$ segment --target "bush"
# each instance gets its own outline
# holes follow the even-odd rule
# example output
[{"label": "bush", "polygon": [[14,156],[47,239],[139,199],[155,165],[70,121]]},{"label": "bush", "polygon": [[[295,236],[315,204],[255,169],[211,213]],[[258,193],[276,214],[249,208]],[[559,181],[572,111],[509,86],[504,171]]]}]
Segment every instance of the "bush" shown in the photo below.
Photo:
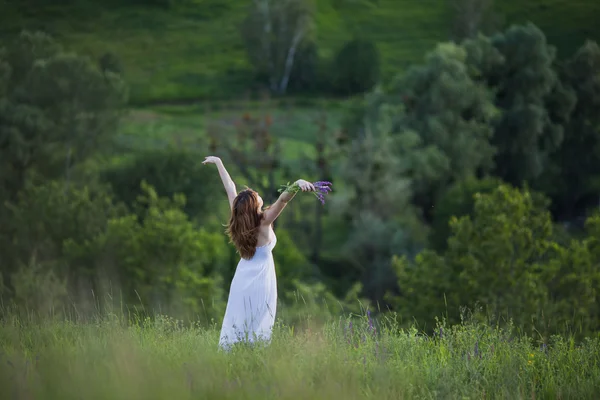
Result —
[{"label": "bush", "polygon": [[449,222],[454,217],[459,218],[463,216],[472,214],[475,200],[475,195],[479,193],[483,194],[488,193],[499,187],[502,181],[495,178],[486,178],[480,180],[474,178],[463,181],[457,182],[444,192],[436,205],[433,213],[432,232],[430,239],[430,243],[432,248],[437,251],[442,251],[446,249],[447,245],[447,241],[451,233]]},{"label": "bush", "polygon": [[312,93],[315,89],[319,89],[320,80],[319,69],[319,61],[318,48],[314,42],[309,42],[300,48],[291,71],[288,87],[288,93]]},{"label": "bush", "polygon": [[502,185],[488,194],[476,194],[472,214],[451,220],[452,233],[446,250],[440,254],[427,249],[419,254],[412,264],[405,258],[395,258],[394,264],[402,294],[395,302],[403,312],[423,323],[433,323],[435,316],[445,313],[448,323],[458,322],[460,318],[458,311],[461,307],[483,306],[497,322],[513,321],[517,327],[540,336],[546,336],[567,331],[581,337],[597,332],[599,313],[594,294],[600,287],[600,275],[595,267],[600,257],[597,246],[600,229],[600,218],[594,217],[588,220],[589,236],[583,241],[574,240],[567,246],[562,246],[554,240],[552,220],[540,195]]},{"label": "bush", "polygon": [[111,185],[117,199],[132,207],[140,194],[140,186],[143,180],[153,187],[160,196],[171,197],[177,193],[184,195],[186,200],[184,210],[190,217],[199,217],[206,216],[223,197],[219,176],[213,170],[202,165],[203,158],[196,154],[185,150],[167,149],[146,151],[137,155],[130,161],[107,169],[101,173],[101,179]]},{"label": "bush", "polygon": [[137,201],[145,211],[140,216],[132,214],[110,219],[105,231],[83,244],[72,241],[68,241],[66,248],[69,261],[91,266],[102,273],[101,277],[116,282],[127,304],[140,305],[148,311],[154,312],[160,309],[178,315],[194,316],[202,313],[208,318],[216,318],[218,314],[207,315],[205,305],[210,304],[214,313],[223,312],[223,295],[219,270],[227,256],[224,236],[218,233],[209,233],[194,226],[183,210],[185,198],[177,194],[172,199],[160,197],[150,185],[142,184],[143,195]]},{"label": "bush", "polygon": [[93,295],[112,295],[115,302],[127,306],[141,307],[153,313],[159,306],[179,315],[202,315],[209,319],[221,316],[203,312],[208,304],[215,313],[223,309],[223,295],[219,273],[222,266],[228,258],[224,236],[221,232],[209,233],[196,227],[184,212],[185,198],[177,194],[172,199],[160,197],[150,185],[142,185],[141,194],[133,205],[139,214],[128,213],[125,207],[115,204],[112,198],[101,188],[67,186],[59,181],[39,186],[28,185],[15,204],[9,205],[10,212],[0,228],[0,247],[5,249],[0,262],[2,276],[9,279],[3,299],[12,300],[20,307],[46,314],[53,310],[61,310],[68,293],[80,310],[91,304]]},{"label": "bush", "polygon": [[334,90],[338,93],[344,95],[348,95],[365,92],[373,88],[378,81],[380,77],[381,64],[379,52],[374,42],[368,40],[358,39],[353,39],[345,44],[334,59],[332,70],[332,82]]},{"label": "bush", "polygon": [[77,271],[62,262],[64,258],[64,243],[68,240],[81,243],[91,240],[106,229],[108,220],[125,214],[125,209],[114,204],[112,199],[103,188],[81,188],[56,181],[53,181],[37,186],[28,183],[15,202],[7,205],[5,219],[0,227],[0,247],[4,250],[0,262],[0,270],[10,276],[19,268],[34,262],[36,268],[41,266],[45,270],[54,270],[60,277],[77,276]]}]

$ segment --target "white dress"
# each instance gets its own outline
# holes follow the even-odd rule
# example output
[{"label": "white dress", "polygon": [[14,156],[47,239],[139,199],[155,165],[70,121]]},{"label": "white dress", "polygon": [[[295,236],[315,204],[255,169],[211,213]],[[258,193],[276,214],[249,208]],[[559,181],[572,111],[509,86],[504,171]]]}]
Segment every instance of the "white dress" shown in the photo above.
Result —
[{"label": "white dress", "polygon": [[220,335],[219,346],[227,351],[235,342],[243,342],[250,343],[258,341],[270,342],[275,317],[277,304],[277,286],[275,268],[272,252],[277,240],[275,235],[271,228],[270,232],[271,240],[267,245],[257,247],[255,255],[249,260],[241,258],[238,264],[231,285],[226,310]]}]

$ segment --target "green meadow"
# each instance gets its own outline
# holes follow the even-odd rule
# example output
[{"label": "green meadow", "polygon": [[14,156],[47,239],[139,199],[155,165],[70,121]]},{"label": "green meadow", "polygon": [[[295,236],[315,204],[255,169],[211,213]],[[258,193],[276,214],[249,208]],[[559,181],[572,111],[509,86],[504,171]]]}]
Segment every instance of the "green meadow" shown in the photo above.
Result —
[{"label": "green meadow", "polygon": [[278,324],[270,346],[238,347],[227,353],[218,349],[218,327],[183,323],[163,315],[153,319],[128,319],[112,314],[94,318],[39,322],[4,314],[5,322],[0,334],[0,394],[1,398],[28,399],[204,399],[362,399],[366,398],[389,399],[595,399],[600,381],[600,343],[597,338],[578,344],[566,338],[555,336],[550,343],[541,343],[510,330],[468,321],[451,329],[440,325],[433,336],[423,336],[415,329],[399,329],[392,315],[376,322],[367,315],[329,320],[319,324],[307,319],[293,327]]}]

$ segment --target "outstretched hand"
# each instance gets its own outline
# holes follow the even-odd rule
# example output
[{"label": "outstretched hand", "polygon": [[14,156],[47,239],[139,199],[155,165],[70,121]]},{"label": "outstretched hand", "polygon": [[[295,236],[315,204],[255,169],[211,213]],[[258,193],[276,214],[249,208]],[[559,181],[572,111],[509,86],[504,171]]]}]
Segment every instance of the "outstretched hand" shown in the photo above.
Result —
[{"label": "outstretched hand", "polygon": [[305,192],[310,191],[315,191],[315,188],[313,184],[305,180],[301,179],[300,179],[295,183],[297,183],[301,190]]},{"label": "outstretched hand", "polygon": [[221,161],[219,157],[211,156],[207,156],[209,157],[205,157],[205,160],[201,163],[204,164],[216,164]]}]

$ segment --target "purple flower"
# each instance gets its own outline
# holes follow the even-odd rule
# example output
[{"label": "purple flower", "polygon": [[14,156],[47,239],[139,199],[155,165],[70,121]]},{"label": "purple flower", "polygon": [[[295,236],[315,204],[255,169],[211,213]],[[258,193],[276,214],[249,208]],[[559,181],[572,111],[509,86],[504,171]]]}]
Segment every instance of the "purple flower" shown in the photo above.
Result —
[{"label": "purple flower", "polygon": [[[324,206],[325,202],[325,198],[326,194],[332,191],[331,184],[333,183],[325,181],[318,181],[313,183],[315,190],[313,193]],[[278,192],[288,191],[296,193],[300,190],[299,186],[295,183],[290,185],[289,181],[287,185],[282,185]]]},{"label": "purple flower", "polygon": [[318,181],[313,183],[313,185],[316,189],[314,193],[319,200],[324,206],[325,203],[325,198],[326,194],[332,191],[331,187],[332,183],[331,182],[323,181]]}]

